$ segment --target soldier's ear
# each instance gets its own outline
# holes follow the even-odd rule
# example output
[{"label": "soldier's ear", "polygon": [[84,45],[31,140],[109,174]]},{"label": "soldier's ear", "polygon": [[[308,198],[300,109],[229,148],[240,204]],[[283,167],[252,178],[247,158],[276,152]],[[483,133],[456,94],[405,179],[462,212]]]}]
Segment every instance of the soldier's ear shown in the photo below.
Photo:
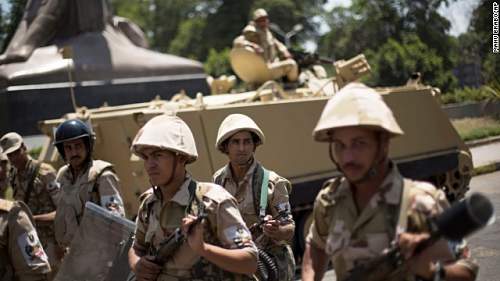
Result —
[{"label": "soldier's ear", "polygon": [[383,148],[384,155],[388,155],[389,151],[390,141],[390,135],[387,133],[381,133],[380,135],[380,139],[382,150]]},{"label": "soldier's ear", "polygon": [[178,164],[183,165],[181,166],[185,166],[188,160],[188,157],[187,156],[182,154],[178,154],[176,158],[177,158]]}]

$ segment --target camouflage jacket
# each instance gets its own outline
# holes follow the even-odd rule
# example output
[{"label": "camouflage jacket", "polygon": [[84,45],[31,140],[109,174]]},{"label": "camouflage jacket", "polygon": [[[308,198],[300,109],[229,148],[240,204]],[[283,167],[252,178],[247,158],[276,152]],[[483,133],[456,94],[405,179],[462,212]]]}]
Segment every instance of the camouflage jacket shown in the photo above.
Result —
[{"label": "camouflage jacket", "polygon": [[[340,280],[345,279],[349,270],[353,269],[356,264],[361,263],[379,255],[388,247],[397,234],[404,231],[415,232],[423,232],[428,231],[427,226],[424,222],[426,217],[440,213],[449,206],[444,193],[428,183],[408,180],[403,178],[395,165],[391,162],[391,169],[379,189],[364,209],[358,214],[349,182],[343,178],[327,182],[316,198],[313,213],[313,222],[306,240],[318,248],[322,249],[330,256],[337,276]],[[476,275],[478,267],[471,259],[465,243],[453,250],[443,239],[446,250],[453,251],[460,263]],[[403,189],[407,189],[407,209],[403,211],[403,219],[406,215],[406,227],[400,225],[399,216]],[[415,280],[415,276],[407,275],[402,280]]]},{"label": "camouflage jacket", "polygon": [[32,222],[32,218],[27,207],[21,202],[17,203],[0,199],[0,281],[38,281],[46,280],[46,275],[50,270],[47,256],[44,251]]},{"label": "camouflage jacket", "polygon": [[75,178],[72,173],[69,165],[63,166],[58,172],[57,179],[61,186],[61,198],[58,205],[55,221],[55,228],[56,240],[58,244],[64,247],[68,247],[77,229],[83,214],[85,206],[85,202],[90,201],[99,205],[107,209],[114,214],[120,216],[125,216],[123,201],[120,194],[119,181],[112,168],[112,164],[104,161],[96,160],[92,160],[89,164],[86,170]]},{"label": "camouflage jacket", "polygon": [[[11,185],[13,189],[14,200],[22,201],[28,205],[33,215],[37,215],[50,213],[56,210],[56,206],[60,195],[60,186],[56,179],[56,171],[51,165],[33,160],[30,157],[23,172],[13,169],[11,176]],[[49,243],[54,242],[54,231],[52,222],[36,223],[37,231],[45,247]]]},{"label": "camouflage jacket", "polygon": [[[254,160],[243,179],[238,184],[234,181],[229,164],[218,170],[213,176],[214,182],[224,187],[230,194],[234,196],[238,203],[238,208],[248,228],[260,222],[259,213],[260,195],[263,173],[260,173],[261,165],[258,161]],[[269,171],[267,214],[277,217],[280,212],[285,212],[287,216],[281,219],[283,223],[295,225],[291,212],[289,200],[289,194],[292,188],[290,182],[273,171]],[[260,232],[259,237],[252,237],[258,247],[273,255],[277,263],[279,271],[279,280],[293,280],[295,273],[295,260],[290,246],[288,241],[279,241],[269,238]]]},{"label": "camouflage jacket", "polygon": [[[187,210],[190,196],[188,188],[192,178],[188,176],[176,194],[167,202],[163,202],[160,192],[149,190],[139,210],[136,223],[135,239],[132,247],[140,252],[156,256],[160,243],[164,240],[181,224],[181,219],[188,213],[197,215],[199,203],[204,204],[204,208],[207,215],[204,238],[205,242],[225,248],[246,248],[257,260],[257,250],[251,238],[250,233],[236,207],[236,203],[233,197],[219,186],[208,183],[198,183],[195,194],[198,199],[193,201],[192,210]],[[176,253],[164,266],[157,281],[180,280],[248,280],[252,277],[231,273],[223,270],[194,253],[185,241]]]}]

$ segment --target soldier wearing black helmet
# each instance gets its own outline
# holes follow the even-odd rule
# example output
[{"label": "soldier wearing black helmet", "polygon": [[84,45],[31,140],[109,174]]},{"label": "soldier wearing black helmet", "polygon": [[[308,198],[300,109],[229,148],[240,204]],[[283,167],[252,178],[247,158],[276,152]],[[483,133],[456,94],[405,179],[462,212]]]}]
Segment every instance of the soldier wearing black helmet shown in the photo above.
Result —
[{"label": "soldier wearing black helmet", "polygon": [[67,248],[70,244],[83,215],[83,211],[85,207],[85,202],[90,201],[104,207],[114,214],[120,216],[124,216],[124,212],[123,201],[120,195],[119,189],[119,180],[113,169],[113,165],[104,161],[92,159],[92,153],[94,142],[94,136],[88,125],[77,119],[64,121],[56,130],[54,143],[59,153],[67,164],[59,169],[57,176],[57,180],[61,185],[61,198],[57,210],[55,222],[55,232],[57,242],[63,247]]}]

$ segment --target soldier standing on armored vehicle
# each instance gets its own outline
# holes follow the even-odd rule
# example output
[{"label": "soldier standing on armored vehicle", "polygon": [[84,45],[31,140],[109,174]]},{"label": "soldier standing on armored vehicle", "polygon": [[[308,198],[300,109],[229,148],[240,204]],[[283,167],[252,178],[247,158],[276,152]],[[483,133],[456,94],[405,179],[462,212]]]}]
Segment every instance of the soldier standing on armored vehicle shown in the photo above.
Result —
[{"label": "soldier standing on armored vehicle", "polygon": [[[185,165],[195,162],[198,156],[193,135],[186,123],[178,117],[161,115],[152,119],[138,132],[133,142],[132,151],[144,160],[144,166],[153,187],[147,192],[138,213],[134,244],[129,252],[129,263],[138,280],[249,280],[257,268],[257,250],[252,240],[251,235],[238,210],[236,200],[221,187],[210,183],[202,183],[195,181],[187,171]],[[187,239],[180,239],[177,250],[165,254],[162,245],[172,233],[177,233],[180,228]],[[205,215],[206,220],[199,221]],[[162,258],[167,255],[171,257],[167,259]]]},{"label": "soldier standing on armored vehicle", "polygon": [[391,111],[376,91],[360,83],[353,83],[346,86],[329,101],[324,109],[313,134],[316,141],[330,143],[330,157],[344,176],[328,181],[315,200],[313,222],[308,235],[302,270],[302,280],[321,280],[330,258],[333,264],[338,280],[345,280],[359,265],[376,257],[394,241],[399,245],[405,264],[401,264],[399,274],[382,280],[413,280],[417,278],[425,280],[474,280],[478,269],[477,265],[471,261],[465,244],[456,245],[451,254],[447,242],[442,240],[420,253],[414,254],[416,245],[428,238],[426,217],[442,212],[448,205],[445,194],[430,184],[404,179],[393,162],[388,157],[390,138],[403,134]]},{"label": "soldier standing on armored vehicle", "polygon": [[47,281],[47,273],[50,273],[50,267],[47,256],[43,249],[34,226],[33,225],[33,218],[29,209],[23,202],[14,202],[0,199],[0,280],[11,281]]},{"label": "soldier standing on armored vehicle", "polygon": [[258,230],[257,226],[262,227],[262,231],[252,231],[253,237],[260,251],[259,258],[264,259],[261,255],[269,256],[273,260],[271,265],[277,272],[277,280],[293,280],[295,269],[294,257],[289,242],[294,233],[295,225],[291,213],[289,194],[291,190],[291,185],[289,181],[275,173],[264,168],[255,158],[254,154],[257,147],[264,143],[265,138],[263,133],[256,123],[248,116],[241,114],[231,114],[224,119],[219,128],[215,147],[229,158],[229,163],[217,171],[213,176],[214,182],[222,186],[237,199],[239,209],[247,226]]},{"label": "soldier standing on armored vehicle", "polygon": [[285,45],[279,41],[274,37],[269,29],[269,23],[270,23],[267,12],[263,9],[256,9],[253,14],[253,21],[251,22],[244,28],[241,36],[237,37],[233,43],[234,47],[243,47],[247,46],[254,50],[258,54],[262,56],[271,72],[273,77],[285,77],[291,82],[296,81],[298,77],[298,67],[295,61]]},{"label": "soldier standing on armored vehicle", "polygon": [[13,166],[10,176],[14,199],[23,202],[28,205],[33,215],[34,223],[43,246],[48,255],[53,272],[56,272],[60,262],[60,251],[56,243],[53,224],[56,212],[56,206],[59,199],[60,186],[56,179],[56,171],[51,165],[34,160],[29,155],[27,149],[21,136],[13,131],[4,135],[0,140],[0,145],[7,156],[11,165]]},{"label": "soldier standing on armored vehicle", "polygon": [[123,202],[120,193],[119,180],[113,169],[112,164],[104,161],[92,159],[92,154],[94,143],[94,136],[90,128],[84,123],[77,119],[72,119],[64,122],[56,128],[54,144],[60,154],[67,164],[59,169],[57,176],[57,180],[61,186],[61,198],[57,207],[55,222],[55,229],[56,239],[59,245],[67,250],[81,221],[85,206],[85,202],[89,201],[101,206],[118,216],[125,216]]}]

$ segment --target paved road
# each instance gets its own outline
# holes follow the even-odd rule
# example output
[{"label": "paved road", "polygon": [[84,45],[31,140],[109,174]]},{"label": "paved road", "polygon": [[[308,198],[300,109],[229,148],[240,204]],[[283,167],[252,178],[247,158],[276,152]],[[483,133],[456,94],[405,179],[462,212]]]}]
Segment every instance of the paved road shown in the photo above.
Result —
[{"label": "paved road", "polygon": [[[486,165],[495,162],[500,161],[500,142],[490,144],[473,148],[471,148],[474,168],[475,167]],[[500,276],[499,279],[497,280],[500,280]]]},{"label": "paved road", "polygon": [[485,229],[468,239],[470,244],[473,256],[476,258],[480,266],[479,277],[478,275],[477,281],[496,281],[500,280],[500,172],[497,172],[472,178],[471,189],[474,192],[480,192],[488,196],[493,203],[495,209],[496,221]]},{"label": "paved road", "polygon": [[[492,201],[495,208],[496,221],[485,229],[469,238],[470,247],[473,255],[476,259],[480,266],[479,277],[478,275],[477,281],[500,281],[500,171],[475,177],[471,180],[471,192],[480,192],[486,195]],[[323,280],[334,281],[336,280],[333,270],[329,270],[326,274]]]}]

